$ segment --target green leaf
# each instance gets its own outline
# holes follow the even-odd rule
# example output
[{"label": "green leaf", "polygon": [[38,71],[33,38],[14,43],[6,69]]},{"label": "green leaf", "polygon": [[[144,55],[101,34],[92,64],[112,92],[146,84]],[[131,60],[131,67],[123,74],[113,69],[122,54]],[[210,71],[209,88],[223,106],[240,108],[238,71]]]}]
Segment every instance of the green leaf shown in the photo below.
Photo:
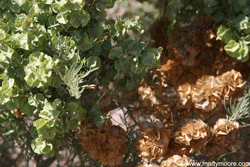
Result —
[{"label": "green leaf", "polygon": [[204,13],[205,12],[209,14],[212,14],[214,11],[212,7],[205,7],[204,9]]},{"label": "green leaf", "polygon": [[128,79],[127,80],[126,85],[126,89],[131,90],[132,90],[135,84],[134,80]]},{"label": "green leaf", "polygon": [[82,11],[75,11],[71,13],[70,14],[70,23],[74,28],[78,28],[81,24],[83,28],[84,27],[85,27],[89,21],[90,19],[90,15],[84,10]]},{"label": "green leaf", "polygon": [[118,20],[118,21],[115,22],[115,29],[118,31],[122,31],[123,27],[124,29],[123,25],[123,21]]},{"label": "green leaf", "polygon": [[6,34],[4,30],[0,29],[0,42],[6,38]]},{"label": "green leaf", "polygon": [[140,51],[140,48],[139,43],[135,42],[133,43],[128,46],[128,50],[135,51]]},{"label": "green leaf", "polygon": [[87,67],[90,68],[100,67],[101,65],[101,59],[97,56],[92,56],[88,58],[87,61]]},{"label": "green leaf", "polygon": [[28,99],[27,103],[25,103],[26,107],[24,106],[23,105],[21,108],[22,111],[22,107],[23,107],[24,112],[30,111],[32,112],[28,115],[32,114],[30,115],[34,115],[35,113],[39,113],[42,109],[45,102],[45,98],[42,94],[38,93],[40,94],[35,94],[34,96],[30,96]]},{"label": "green leaf", "polygon": [[43,118],[39,118],[41,119],[36,120],[33,124],[36,128],[39,135],[39,136],[43,136],[41,137],[48,139],[53,139],[55,137],[56,133],[56,127],[54,123],[55,123],[55,120],[48,120]]},{"label": "green leaf", "polygon": [[87,33],[84,33],[82,40],[79,41],[79,44],[78,42],[76,46],[77,48],[78,49],[82,51],[86,51],[92,48],[93,46],[93,42],[89,40],[89,35],[88,37]]},{"label": "green leaf", "polygon": [[17,14],[17,18],[15,24],[15,28],[21,31],[28,31],[28,28],[32,25],[33,21],[32,18],[28,16],[23,13],[18,15]]},{"label": "green leaf", "polygon": [[56,20],[60,23],[63,24],[67,24],[68,20],[67,19],[67,13],[60,13],[56,16]]},{"label": "green leaf", "polygon": [[40,130],[40,129],[45,127],[47,125],[48,121],[48,120],[41,118],[37,120],[32,124],[38,129],[36,130]]},{"label": "green leaf", "polygon": [[226,51],[229,56],[233,58],[235,58],[239,56],[239,50],[241,49],[238,49],[234,52]]},{"label": "green leaf", "polygon": [[94,117],[94,121],[98,128],[99,127],[105,122],[105,117],[102,115],[97,115]]},{"label": "green leaf", "polygon": [[52,152],[53,147],[54,146],[50,143],[49,142],[43,150],[43,154],[48,154],[51,150]]},{"label": "green leaf", "polygon": [[53,1],[54,0],[43,0],[45,4],[51,4]]},{"label": "green leaf", "polygon": [[243,9],[242,6],[241,7],[238,3],[234,3],[234,5],[232,5],[234,10],[236,13],[241,11]]},{"label": "green leaf", "polygon": [[136,42],[133,40],[124,40],[126,41],[121,41],[117,42],[119,46],[121,46],[123,50],[127,50],[129,46],[134,44]]},{"label": "green leaf", "polygon": [[90,16],[88,12],[84,10],[81,12],[83,12],[82,15],[82,24],[81,22],[82,27],[85,27],[88,23],[90,20]]},{"label": "green leaf", "polygon": [[29,50],[30,48],[29,49],[28,38],[28,34],[26,33],[18,33],[12,36],[14,37],[12,37],[16,42],[19,48],[20,47],[22,49]]},{"label": "green leaf", "polygon": [[115,57],[120,58],[122,56],[123,52],[123,50],[121,46],[117,46],[111,49],[109,54],[108,57],[110,59],[114,59]]},{"label": "green leaf", "polygon": [[249,50],[248,46],[244,43],[243,43],[239,50],[239,54],[237,58],[239,60],[243,62],[246,62],[249,58]]},{"label": "green leaf", "polygon": [[32,87],[36,87],[39,88],[43,86],[48,86],[51,84],[52,76],[52,69],[54,65],[54,63],[51,57],[41,52],[33,52],[29,57],[29,64],[24,68],[26,76],[24,78],[28,85]]},{"label": "green leaf", "polygon": [[98,22],[99,23],[95,24],[94,29],[95,29],[94,34],[95,34],[97,38],[99,38],[103,36],[104,30],[102,23]]},{"label": "green leaf", "polygon": [[41,138],[35,138],[37,139],[33,139],[31,143],[31,147],[35,153],[40,154],[44,153],[43,152],[43,150],[46,146],[46,140],[45,140]]},{"label": "green leaf", "polygon": [[114,78],[114,80],[119,80],[124,78],[125,76],[124,72],[120,71],[118,71]]},{"label": "green leaf", "polygon": [[2,83],[2,90],[6,90],[13,87],[15,82],[14,78],[8,78],[4,79],[4,81]]},{"label": "green leaf", "polygon": [[237,34],[235,30],[233,32],[231,28],[230,28],[226,29],[226,30],[223,35],[221,40],[226,43],[228,43],[230,40],[235,39]]},{"label": "green leaf", "polygon": [[85,117],[86,112],[78,103],[74,102],[70,102],[67,106],[67,108],[69,112],[69,116],[71,121],[73,120],[73,121],[75,120],[76,122],[76,126],[77,124],[77,122],[81,120]]},{"label": "green leaf", "polygon": [[78,107],[79,106],[78,103],[74,102],[70,102],[69,104],[68,102],[67,109],[71,111],[75,111]]},{"label": "green leaf", "polygon": [[94,41],[93,46],[93,50],[96,56],[97,56],[101,55],[102,51],[101,45],[99,43],[95,43]]},{"label": "green leaf", "polygon": [[93,118],[98,115],[102,115],[101,111],[100,111],[98,106],[95,104],[89,112],[88,115],[89,117]]},{"label": "green leaf", "polygon": [[17,4],[21,7],[26,1],[27,0],[11,0],[13,4],[14,3]]},{"label": "green leaf", "polygon": [[228,28],[224,25],[223,24],[219,26],[217,32],[217,36],[216,40],[222,40],[225,35],[226,31],[229,31],[231,29],[229,28]]},{"label": "green leaf", "polygon": [[119,59],[114,62],[114,66],[117,71],[123,71],[124,73],[128,70],[129,66],[129,60],[125,58],[120,58],[122,59]]},{"label": "green leaf", "polygon": [[207,7],[212,7],[217,5],[218,4],[217,0],[204,0],[205,5],[209,6]]},{"label": "green leaf", "polygon": [[240,30],[248,29],[249,27],[248,20],[249,22],[249,17],[245,16],[244,14],[240,14],[236,19],[234,22],[235,26]]},{"label": "green leaf", "polygon": [[155,56],[153,52],[145,52],[142,54],[143,56],[141,60],[144,65],[153,65],[155,61]]},{"label": "green leaf", "polygon": [[247,62],[249,59],[249,54],[246,55],[246,56],[241,59],[241,62]]},{"label": "green leaf", "polygon": [[25,100],[22,104],[20,108],[21,113],[26,114],[29,116],[34,116],[35,113],[38,112],[36,107],[32,106],[28,103],[28,100]]},{"label": "green leaf", "polygon": [[86,3],[85,0],[71,0],[71,3],[81,5],[79,6],[84,7]]},{"label": "green leaf", "polygon": [[240,48],[240,44],[234,40],[230,40],[227,44],[227,45],[224,46],[224,49],[228,52],[234,52]]},{"label": "green leaf", "polygon": [[130,65],[130,70],[135,74],[139,74],[145,69],[145,65],[141,63],[135,62],[131,62]]},{"label": "green leaf", "polygon": [[236,0],[228,0],[228,3],[232,5],[233,4],[237,2]]},{"label": "green leaf", "polygon": [[33,138],[37,138],[38,137],[38,133],[37,132],[36,127],[32,126],[30,130],[31,137]]},{"label": "green leaf", "polygon": [[61,105],[61,101],[59,99],[55,99],[52,103],[48,102],[46,102],[43,108],[43,111],[40,112],[39,116],[44,118],[47,119],[53,119],[58,118],[62,111]]},{"label": "green leaf", "polygon": [[106,87],[109,85],[110,81],[110,77],[103,77],[102,80],[102,84],[105,88]]},{"label": "green leaf", "polygon": [[241,38],[244,43],[249,44],[250,44],[250,35],[248,35],[246,36]]},{"label": "green leaf", "polygon": [[45,140],[44,138],[39,137],[34,139],[33,139],[31,143],[31,147],[34,152],[38,154],[45,154],[47,156],[53,157],[55,153],[54,148],[53,150],[53,145]]},{"label": "green leaf", "polygon": [[219,12],[215,14],[215,18],[216,22],[220,22],[223,21],[224,17],[225,19],[225,16],[223,12]]},{"label": "green leaf", "polygon": [[8,110],[12,110],[16,109],[20,107],[20,97],[14,97],[10,98],[10,99],[5,105],[5,106]]},{"label": "green leaf", "polygon": [[247,0],[238,0],[238,2],[240,6],[244,6],[247,5]]}]

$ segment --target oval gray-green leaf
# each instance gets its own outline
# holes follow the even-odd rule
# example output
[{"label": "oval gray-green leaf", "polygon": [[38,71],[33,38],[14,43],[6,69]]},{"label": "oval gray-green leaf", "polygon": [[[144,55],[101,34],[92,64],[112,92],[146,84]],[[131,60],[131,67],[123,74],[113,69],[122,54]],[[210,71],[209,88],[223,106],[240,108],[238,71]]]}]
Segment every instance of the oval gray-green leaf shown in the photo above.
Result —
[{"label": "oval gray-green leaf", "polygon": [[70,14],[70,23],[74,28],[78,28],[81,24],[83,28],[84,27],[88,24],[88,23],[90,19],[90,15],[85,11],[84,10],[82,11],[75,11],[71,13]]},{"label": "oval gray-green leaf", "polygon": [[81,12],[83,12],[82,15],[82,24],[81,22],[82,27],[85,27],[88,23],[90,20],[90,16],[88,12],[84,10]]},{"label": "oval gray-green leaf", "polygon": [[240,44],[234,40],[230,40],[227,44],[227,45],[224,46],[224,48],[225,50],[231,52],[235,52],[238,48],[239,50]]},{"label": "oval gray-green leaf", "polygon": [[110,59],[114,59],[115,57],[120,58],[122,56],[123,50],[121,46],[117,46],[111,49],[109,54],[108,57]]},{"label": "oval gray-green leaf", "polygon": [[124,76],[124,72],[120,71],[118,71],[114,78],[114,80],[118,80],[123,79],[125,75]]},{"label": "oval gray-green leaf", "polygon": [[151,52],[147,52],[143,54],[141,55],[143,55],[142,59],[141,59],[143,64],[146,65],[152,65],[155,61],[155,54]]},{"label": "oval gray-green leaf", "polygon": [[114,64],[115,68],[117,71],[121,71],[126,72],[127,69],[128,71],[129,65],[129,60],[125,58],[121,58],[121,59],[116,60]]},{"label": "oval gray-green leaf", "polygon": [[92,56],[88,58],[87,61],[87,67],[90,68],[100,67],[101,65],[101,59],[97,56]]},{"label": "oval gray-green leaf", "polygon": [[1,29],[0,30],[0,41],[4,39],[5,39],[6,35],[5,31]]}]

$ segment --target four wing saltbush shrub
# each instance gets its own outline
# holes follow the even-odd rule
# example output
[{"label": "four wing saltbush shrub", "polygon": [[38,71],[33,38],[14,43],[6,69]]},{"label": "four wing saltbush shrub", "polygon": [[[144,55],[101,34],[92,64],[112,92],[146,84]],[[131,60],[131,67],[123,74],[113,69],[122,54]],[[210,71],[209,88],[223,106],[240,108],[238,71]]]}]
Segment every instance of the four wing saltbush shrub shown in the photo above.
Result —
[{"label": "four wing saltbush shrub", "polygon": [[[156,66],[160,60],[161,48],[155,49],[147,47],[146,43],[140,42],[136,40],[129,39],[129,32],[142,34],[144,29],[138,18],[127,20],[105,20],[106,14],[105,9],[113,6],[115,0],[35,0],[31,1],[25,0],[1,0],[0,5],[0,79],[1,84],[0,91],[0,101],[2,112],[10,113],[11,110],[20,109],[21,113],[27,117],[32,118],[33,124],[30,132],[33,139],[31,143],[31,147],[35,153],[51,157],[54,156],[60,144],[60,134],[67,133],[71,129],[75,129],[80,121],[85,117],[90,117],[94,119],[96,124],[100,126],[106,117],[102,115],[95,103],[87,104],[80,102],[81,96],[88,94],[85,88],[95,89],[100,85],[106,86],[112,81],[117,81],[118,85],[128,89],[132,89],[136,81],[142,79],[149,69]],[[10,114],[1,114],[5,116]]]}]

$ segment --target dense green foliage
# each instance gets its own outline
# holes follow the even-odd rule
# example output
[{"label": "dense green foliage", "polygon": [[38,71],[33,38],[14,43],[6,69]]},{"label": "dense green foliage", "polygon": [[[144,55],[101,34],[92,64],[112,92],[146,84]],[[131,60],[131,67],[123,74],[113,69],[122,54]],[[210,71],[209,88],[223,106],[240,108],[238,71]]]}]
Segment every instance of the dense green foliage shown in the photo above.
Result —
[{"label": "dense green foliage", "polygon": [[209,13],[214,15],[216,22],[222,23],[219,27],[217,33],[217,39],[222,41],[226,43],[225,49],[230,57],[236,58],[241,61],[245,62],[249,59],[250,35],[250,20],[249,22],[250,14],[250,2],[246,0],[230,0],[226,1],[222,0],[204,0],[205,6],[205,12]]},{"label": "dense green foliage", "polygon": [[[86,0],[63,0],[59,1],[51,0],[35,0],[31,1],[25,0],[2,0],[0,3],[0,69],[1,73],[0,102],[2,106],[1,112],[8,113],[14,109],[20,108],[22,114],[25,114],[33,119],[33,125],[30,132],[33,138],[31,146],[35,153],[42,154],[49,156],[54,156],[61,139],[59,138],[60,134],[67,133],[71,129],[75,129],[80,121],[85,117],[92,117],[99,126],[106,117],[102,115],[95,103],[80,103],[80,97],[92,91],[84,92],[85,88],[95,89],[100,85],[108,86],[110,81],[116,81],[126,89],[132,89],[136,81],[141,79],[149,69],[157,65],[160,59],[161,48],[157,49],[151,49],[147,47],[146,43],[130,40],[128,34],[130,31],[140,34],[144,32],[144,28],[141,24],[138,18],[127,20],[105,20],[106,14],[105,9],[113,6],[115,0],[102,0],[98,1]],[[4,120],[6,120],[9,114],[3,114]]]}]

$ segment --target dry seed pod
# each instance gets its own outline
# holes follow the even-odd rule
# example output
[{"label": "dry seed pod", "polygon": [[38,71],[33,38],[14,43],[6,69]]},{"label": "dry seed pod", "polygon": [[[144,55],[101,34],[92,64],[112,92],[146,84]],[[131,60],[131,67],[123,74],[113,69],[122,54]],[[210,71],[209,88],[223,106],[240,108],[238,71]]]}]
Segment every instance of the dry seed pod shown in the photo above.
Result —
[{"label": "dry seed pod", "polygon": [[222,89],[224,85],[223,84],[218,78],[213,76],[209,76],[205,75],[206,76],[202,76],[202,78],[198,79],[195,86],[194,84],[192,87],[192,100],[194,104],[195,108],[201,109],[207,112],[211,111],[221,102],[220,98],[221,100]]},{"label": "dry seed pod", "polygon": [[216,123],[213,128],[214,137],[213,140],[211,140],[203,150],[202,152],[207,155],[220,155],[226,152],[226,151],[229,147],[233,145],[237,142],[238,136],[239,123],[234,121],[227,121],[227,120],[223,118],[224,119],[219,119]]},{"label": "dry seed pod", "polygon": [[146,87],[140,86],[138,89],[138,94],[140,95],[140,99],[142,102],[143,107],[153,107],[154,105],[158,105],[162,102],[155,96],[155,91],[153,91],[150,87]]},{"label": "dry seed pod", "polygon": [[192,89],[191,85],[188,83],[185,84],[180,86],[179,87],[177,91],[178,92],[177,95],[178,100],[183,107],[187,109],[192,109],[192,103],[193,105],[191,95]]},{"label": "dry seed pod", "polygon": [[137,147],[140,151],[139,155],[140,154],[144,160],[144,161],[148,162],[154,160],[155,160],[162,156],[166,153],[170,139],[170,134],[169,136],[170,130],[162,128],[163,129],[161,129],[157,127],[149,127],[143,132],[142,133],[143,137],[142,138],[138,140],[139,145]]},{"label": "dry seed pod", "polygon": [[227,99],[228,101],[229,97],[238,92],[241,93],[242,93],[245,87],[244,87],[246,82],[243,79],[241,73],[234,70],[232,70],[227,72],[226,72],[222,74],[219,78],[223,83],[225,85],[223,89],[223,94]]},{"label": "dry seed pod", "polygon": [[191,85],[188,83],[185,84],[180,86],[179,87],[177,91],[177,98],[183,108],[190,109],[194,106],[194,108],[199,109],[206,112],[210,112],[214,110],[215,108],[219,108],[223,106],[224,98],[230,99],[229,98],[229,96],[234,98],[236,97],[243,92],[245,83],[246,83],[243,79],[240,73],[234,70],[233,70],[226,72],[219,76],[215,77],[211,75],[204,75],[200,78],[197,80],[195,85]]},{"label": "dry seed pod", "polygon": [[92,120],[88,119],[86,119],[79,128],[80,130],[76,137],[81,140],[80,142],[83,148],[87,151],[88,155],[94,159],[97,159],[105,165],[113,167],[114,166],[121,165],[122,159],[123,159],[123,155],[127,152],[126,137],[126,133],[121,127],[112,125],[111,121],[109,120],[100,127],[99,128],[95,126]]},{"label": "dry seed pod", "polygon": [[192,162],[192,159],[184,155],[183,156],[182,158],[180,155],[173,155],[173,156],[169,158],[166,160],[162,161],[160,167],[185,167],[189,166],[189,163]]},{"label": "dry seed pod", "polygon": [[190,153],[194,153],[192,152],[198,151],[207,143],[211,135],[210,127],[201,120],[192,120],[190,121],[178,131],[175,132],[175,142],[182,145],[184,149],[185,148],[188,148],[189,152]]},{"label": "dry seed pod", "polygon": [[175,85],[179,79],[180,75],[181,76],[183,72],[183,67],[178,60],[172,59],[168,59],[166,64],[163,64],[160,69],[161,73],[162,71],[164,75],[164,77],[165,75],[167,80],[171,80],[171,82]]}]

